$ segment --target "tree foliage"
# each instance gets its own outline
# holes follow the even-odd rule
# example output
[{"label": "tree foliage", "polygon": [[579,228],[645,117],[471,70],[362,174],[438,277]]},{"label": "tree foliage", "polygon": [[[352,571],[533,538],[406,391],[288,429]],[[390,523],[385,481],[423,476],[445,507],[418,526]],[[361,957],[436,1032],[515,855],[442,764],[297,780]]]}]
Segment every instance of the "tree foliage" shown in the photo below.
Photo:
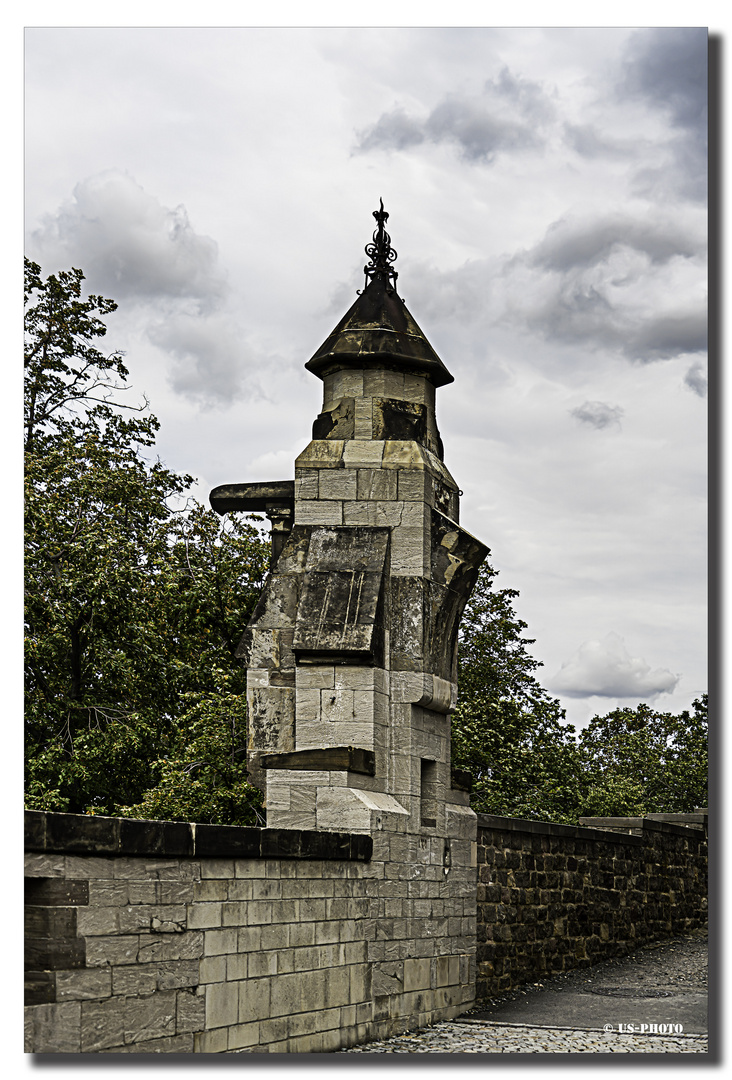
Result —
[{"label": "tree foliage", "polygon": [[527,651],[533,641],[523,636],[527,626],[514,612],[515,590],[494,588],[496,572],[485,563],[462,620],[459,645],[459,699],[452,726],[452,764],[474,774],[472,805],[477,810],[495,814],[576,824],[582,816],[637,816],[657,812],[687,812],[707,803],[707,695],[694,702],[692,713],[664,714],[644,704],[598,716],[577,736],[566,722],[559,701],[547,694],[534,676],[540,665]]},{"label": "tree foliage", "polygon": [[533,640],[523,636],[527,626],[514,612],[515,590],[493,588],[497,572],[484,563],[462,619],[459,646],[459,699],[452,723],[452,763],[473,774],[472,806],[477,810],[507,816],[563,821],[572,819],[580,794],[578,755],[572,727],[565,724],[562,706],[543,689],[533,673],[541,666],[527,651]]},{"label": "tree foliage", "polygon": [[[216,514],[183,497],[192,480],[147,457],[159,424],[144,408],[134,416],[123,415],[117,397],[127,390],[127,371],[118,353],[106,358],[95,346],[106,330],[99,316],[114,310],[113,302],[94,296],[81,300],[83,276],[78,269],[41,279],[39,266],[26,262],[26,803],[30,808],[113,814],[141,806],[152,816],[177,816],[179,809],[188,820],[255,820],[259,796],[246,782],[244,674],[234,657],[237,640],[262,587],[269,550],[254,524],[244,521],[221,523]],[[199,766],[193,748],[202,738],[206,727],[207,766]],[[166,800],[162,795],[178,762],[178,791]]]},{"label": "tree foliage", "polygon": [[708,700],[706,694],[693,702],[692,710],[676,715],[660,712],[641,702],[636,709],[617,709],[602,717],[596,716],[579,735],[580,758],[586,786],[581,811],[584,816],[637,816],[649,813],[689,812],[707,803],[708,749]]}]

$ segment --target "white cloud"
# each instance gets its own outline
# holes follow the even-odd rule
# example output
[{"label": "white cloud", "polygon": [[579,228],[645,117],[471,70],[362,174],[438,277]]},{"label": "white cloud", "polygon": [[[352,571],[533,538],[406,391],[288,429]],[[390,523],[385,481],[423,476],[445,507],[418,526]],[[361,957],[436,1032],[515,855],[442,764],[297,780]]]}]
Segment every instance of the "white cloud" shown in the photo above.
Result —
[{"label": "white cloud", "polygon": [[82,267],[93,290],[106,293],[118,300],[147,303],[167,301],[193,300],[200,311],[207,311],[218,306],[226,292],[226,284],[218,264],[218,247],[211,238],[197,234],[189,220],[185,206],[168,209],[125,172],[110,170],[92,176],[76,184],[72,197],[63,203],[55,213],[44,215],[41,227],[33,231],[32,242],[40,258],[49,269],[66,268],[71,262]]},{"label": "white cloud", "polygon": [[594,696],[617,698],[652,698],[662,693],[672,693],[681,677],[663,669],[651,670],[650,665],[643,659],[629,655],[622,637],[611,631],[603,640],[588,640],[564,663],[549,685],[553,691],[579,698]]}]

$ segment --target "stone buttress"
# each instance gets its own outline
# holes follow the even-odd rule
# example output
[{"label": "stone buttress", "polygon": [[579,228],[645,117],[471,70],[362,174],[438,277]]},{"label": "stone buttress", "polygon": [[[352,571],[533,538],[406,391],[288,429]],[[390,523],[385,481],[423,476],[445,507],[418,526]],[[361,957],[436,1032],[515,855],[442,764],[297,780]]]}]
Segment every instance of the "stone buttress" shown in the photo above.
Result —
[{"label": "stone buttress", "polygon": [[266,512],[272,522],[273,552],[270,578],[237,651],[248,667],[249,747],[250,777],[264,791],[268,828],[396,832],[439,839],[443,862],[449,868],[451,839],[473,837],[475,825],[463,777],[457,777],[450,766],[450,713],[456,704],[457,625],[488,549],[459,526],[459,489],[446,467],[435,415],[435,389],[453,380],[396,292],[393,257],[382,204],[369,254],[365,290],[305,367],[324,382],[323,406],[313,425],[313,439],[295,461],[295,480],[264,484],[224,485],[211,492],[211,504],[220,512],[239,510]]}]

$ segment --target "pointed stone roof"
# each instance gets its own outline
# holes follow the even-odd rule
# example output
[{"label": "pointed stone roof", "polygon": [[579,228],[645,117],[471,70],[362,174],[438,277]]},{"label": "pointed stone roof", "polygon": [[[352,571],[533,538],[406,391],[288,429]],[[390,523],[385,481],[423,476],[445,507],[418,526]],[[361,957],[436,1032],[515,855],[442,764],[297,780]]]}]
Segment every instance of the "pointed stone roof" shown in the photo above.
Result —
[{"label": "pointed stone roof", "polygon": [[371,262],[365,268],[367,284],[347,313],[304,367],[321,378],[334,371],[348,367],[381,367],[425,374],[437,388],[455,380],[433,349],[395,289],[397,273],[391,265],[396,257],[383,224],[388,217],[381,204],[381,210],[373,212],[379,226],[366,250]]}]

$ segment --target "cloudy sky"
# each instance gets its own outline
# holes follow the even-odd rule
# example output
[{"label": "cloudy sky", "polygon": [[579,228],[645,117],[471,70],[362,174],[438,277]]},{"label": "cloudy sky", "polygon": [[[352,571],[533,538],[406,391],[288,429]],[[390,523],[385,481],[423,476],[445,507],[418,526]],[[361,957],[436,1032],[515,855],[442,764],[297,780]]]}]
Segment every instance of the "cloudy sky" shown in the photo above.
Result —
[{"label": "cloudy sky", "polygon": [[463,490],[462,524],[490,546],[500,585],[518,589],[517,612],[528,624],[543,680],[578,726],[620,704],[648,703],[678,712],[706,689],[706,33],[705,29],[277,28],[54,28],[26,31],[26,251],[47,272],[81,266],[91,289],[118,300],[106,342],[125,351],[136,394],[147,396],[162,426],[157,450],[168,466],[197,475],[200,499],[219,483],[289,478],[321,403],[321,382],[302,368],[356,296],[380,195],[388,212],[401,296],[456,380],[437,394],[446,463]]}]

